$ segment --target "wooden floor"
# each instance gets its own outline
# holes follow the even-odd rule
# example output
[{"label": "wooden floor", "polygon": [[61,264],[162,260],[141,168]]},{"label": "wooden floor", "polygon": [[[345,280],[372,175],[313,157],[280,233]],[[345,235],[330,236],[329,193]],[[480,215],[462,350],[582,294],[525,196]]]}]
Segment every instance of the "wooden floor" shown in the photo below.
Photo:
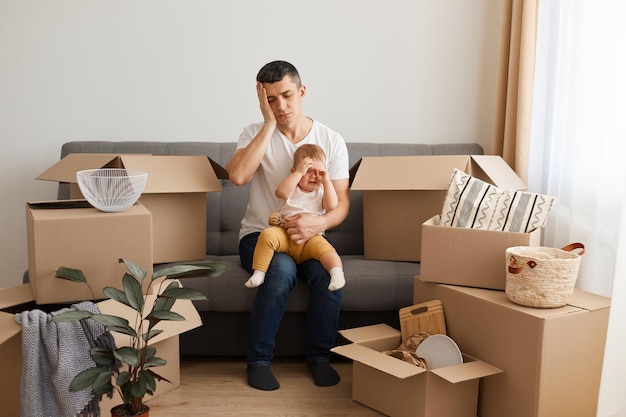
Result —
[{"label": "wooden floor", "polygon": [[183,358],[181,364],[181,386],[149,401],[151,417],[171,417],[222,416],[228,417],[255,416],[303,417],[316,416],[382,416],[379,413],[351,400],[352,378],[352,363],[347,361],[343,362],[333,362],[333,366],[341,376],[341,383],[332,387],[318,387],[313,384],[306,364],[302,358],[279,358],[273,362],[272,369],[281,386],[279,390],[267,392],[254,389],[248,386],[246,380],[246,367],[244,359],[204,358]]}]

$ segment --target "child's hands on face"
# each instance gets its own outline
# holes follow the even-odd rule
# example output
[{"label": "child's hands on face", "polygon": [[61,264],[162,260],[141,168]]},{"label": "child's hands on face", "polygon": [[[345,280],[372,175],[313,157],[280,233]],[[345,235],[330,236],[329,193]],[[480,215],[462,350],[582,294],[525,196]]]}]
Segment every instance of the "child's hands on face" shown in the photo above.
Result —
[{"label": "child's hands on face", "polygon": [[324,170],[320,170],[316,173],[318,174],[319,182],[324,183],[327,181],[328,181],[328,172]]},{"label": "child's hands on face", "polygon": [[318,176],[326,172],[325,167],[323,162],[309,157],[306,157],[300,161],[295,169],[295,171],[299,172],[302,176],[306,175],[308,173],[314,173],[318,175]]},{"label": "child's hands on face", "polygon": [[300,173],[302,177],[308,176],[309,177],[307,181],[313,180],[313,182],[322,183],[328,179],[328,175],[323,162],[319,160],[307,157],[300,161],[295,169],[296,172]]},{"label": "child's hands on face", "polygon": [[314,167],[314,161],[313,159],[309,157],[304,157],[298,164],[295,169],[295,171],[299,173],[303,176],[306,175],[310,168]]}]

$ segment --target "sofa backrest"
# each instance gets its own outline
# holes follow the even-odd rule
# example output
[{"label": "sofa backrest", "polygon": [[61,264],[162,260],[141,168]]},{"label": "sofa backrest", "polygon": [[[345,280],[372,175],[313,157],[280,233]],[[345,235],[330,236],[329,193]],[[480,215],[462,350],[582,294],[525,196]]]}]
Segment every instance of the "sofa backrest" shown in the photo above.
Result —
[{"label": "sofa backrest", "polygon": [[[238,238],[240,223],[248,201],[249,186],[235,186],[227,180],[221,180],[223,192],[207,193],[207,255],[236,255],[238,251]],[[61,150],[61,158],[71,153],[106,153],[123,154],[136,153],[166,155],[206,155],[224,167],[235,151],[236,144],[232,142],[168,142],[140,141],[130,142],[98,141],[75,141],[65,143]],[[362,157],[378,156],[483,154],[483,148],[475,143],[441,144],[432,145],[420,144],[375,143],[347,143],[351,167]],[[362,192],[350,190],[351,205],[349,216],[340,226],[328,231],[328,236],[341,255],[363,255],[363,225]],[[58,199],[69,199],[69,187],[65,184],[59,184]]]}]

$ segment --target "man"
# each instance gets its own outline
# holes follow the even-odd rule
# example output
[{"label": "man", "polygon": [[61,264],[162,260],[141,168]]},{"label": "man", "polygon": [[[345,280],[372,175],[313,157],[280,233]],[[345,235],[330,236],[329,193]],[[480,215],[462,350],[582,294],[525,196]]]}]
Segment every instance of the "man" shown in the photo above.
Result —
[{"label": "man", "polygon": [[[250,200],[241,226],[239,250],[242,266],[252,273],[252,257],[259,233],[266,227],[270,213],[278,207],[280,201],[274,194],[274,190],[291,168],[295,150],[302,144],[311,143],[321,146],[327,156],[327,172],[336,190],[339,201],[337,207],[321,216],[305,214],[288,218],[284,225],[292,241],[301,244],[317,234],[337,226],[346,218],[349,208],[349,166],[347,148],[342,136],[302,112],[302,103],[306,94],[306,87],[302,84],[297,69],[289,63],[281,61],[267,63],[257,74],[257,93],[263,122],[250,125],[243,130],[238,141],[237,150],[226,166],[231,181],[238,186],[251,181]],[[329,363],[330,350],[335,344],[341,300],[341,290],[333,291],[328,290],[330,276],[317,260],[309,260],[297,265],[291,257],[284,253],[276,253],[273,257],[264,282],[258,289],[250,320],[247,353],[247,377],[249,385],[260,390],[274,390],[280,387],[270,368],[276,336],[290,294],[299,278],[304,279],[309,287],[310,298],[307,319],[307,332],[306,359],[315,384],[319,386],[331,386],[339,383],[339,376]]]}]

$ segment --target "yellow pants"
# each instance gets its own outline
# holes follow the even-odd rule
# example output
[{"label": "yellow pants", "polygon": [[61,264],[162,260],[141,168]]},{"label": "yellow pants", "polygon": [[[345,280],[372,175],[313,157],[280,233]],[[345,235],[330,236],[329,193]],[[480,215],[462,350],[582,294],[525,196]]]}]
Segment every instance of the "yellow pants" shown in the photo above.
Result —
[{"label": "yellow pants", "polygon": [[296,244],[290,239],[286,230],[281,227],[271,226],[261,232],[256,245],[253,258],[253,270],[259,270],[266,273],[275,252],[279,252],[288,253],[295,261],[298,264],[310,259],[315,259],[319,260],[328,253],[336,252],[333,246],[321,235],[316,235],[303,244]]}]

